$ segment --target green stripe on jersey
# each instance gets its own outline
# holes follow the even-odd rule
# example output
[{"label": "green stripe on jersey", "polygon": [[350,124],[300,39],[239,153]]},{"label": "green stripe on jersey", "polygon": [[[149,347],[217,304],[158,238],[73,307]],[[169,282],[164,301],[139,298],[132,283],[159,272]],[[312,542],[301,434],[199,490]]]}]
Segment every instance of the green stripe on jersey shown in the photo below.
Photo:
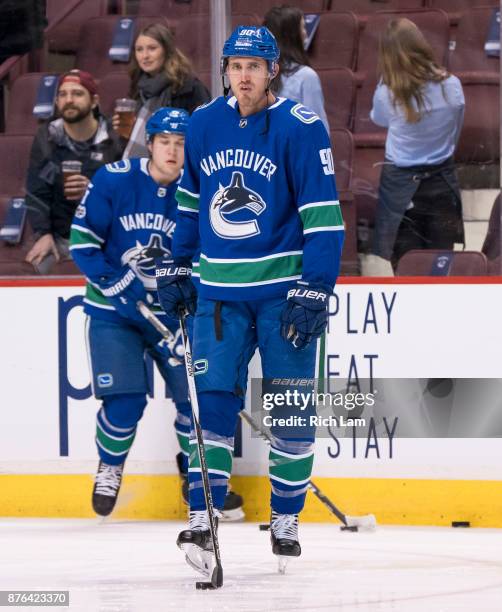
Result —
[{"label": "green stripe on jersey", "polygon": [[306,208],[299,213],[305,230],[316,228],[320,229],[324,227],[343,226],[343,220],[339,203],[338,205],[331,204],[329,205],[325,205],[313,206]]},{"label": "green stripe on jersey", "polygon": [[241,260],[237,259],[224,262],[218,261],[209,261],[205,255],[201,254],[200,261],[200,272],[201,282],[235,285],[242,286],[272,282],[282,279],[292,279],[301,277],[302,271],[302,252],[291,254],[287,254],[256,260],[245,259]]},{"label": "green stripe on jersey", "polygon": [[297,458],[293,455],[286,456],[277,454],[271,448],[269,455],[269,472],[271,477],[275,477],[293,485],[309,479],[312,471],[314,457],[313,453],[306,457]]},{"label": "green stripe on jersey", "polygon": [[185,192],[178,189],[176,192],[175,197],[180,207],[192,209],[195,213],[199,211],[199,198],[193,196]]},{"label": "green stripe on jersey", "polygon": [[72,227],[70,235],[70,246],[73,246],[83,244],[93,244],[101,247],[101,244],[97,238],[88,232],[81,230],[77,229],[76,227]]}]

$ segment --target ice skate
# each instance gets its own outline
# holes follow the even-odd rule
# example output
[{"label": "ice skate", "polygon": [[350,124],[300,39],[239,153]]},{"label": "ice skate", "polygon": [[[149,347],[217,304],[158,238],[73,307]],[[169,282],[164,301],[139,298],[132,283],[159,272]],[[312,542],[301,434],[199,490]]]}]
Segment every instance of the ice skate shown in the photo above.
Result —
[{"label": "ice skate", "polygon": [[[185,559],[191,567],[205,576],[208,577],[212,576],[215,565],[215,561],[207,511],[191,511],[189,521],[189,529],[181,531],[177,539],[177,545],[185,554]],[[216,529],[218,526],[218,518],[216,518]]]},{"label": "ice skate", "polygon": [[[245,516],[244,512],[242,508],[243,504],[243,498],[237,493],[231,490],[229,482],[228,491],[226,495],[224,505],[219,520],[223,522],[235,522],[244,520]],[[179,471],[182,482],[182,486],[181,491],[183,500],[185,504],[189,505],[189,485],[187,475],[182,469],[182,454],[179,452],[176,458]]]},{"label": "ice skate", "polygon": [[124,464],[118,465],[110,465],[100,461],[99,463],[92,495],[92,505],[95,512],[99,515],[104,517],[109,515],[114,509],[121,484]]},{"label": "ice skate", "polygon": [[288,562],[291,557],[297,557],[301,555],[301,548],[298,539],[298,514],[280,514],[273,511],[270,524],[272,551],[278,558],[278,565],[279,573],[284,574]]}]

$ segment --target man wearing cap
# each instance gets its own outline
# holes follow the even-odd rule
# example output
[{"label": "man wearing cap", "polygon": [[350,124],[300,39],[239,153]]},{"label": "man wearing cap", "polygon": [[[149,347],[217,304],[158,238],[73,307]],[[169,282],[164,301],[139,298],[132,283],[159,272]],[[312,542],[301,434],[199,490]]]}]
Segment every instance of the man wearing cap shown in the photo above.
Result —
[{"label": "man wearing cap", "polygon": [[[69,258],[68,242],[71,222],[76,206],[84,194],[90,179],[98,168],[105,164],[121,159],[124,143],[112,129],[105,117],[99,113],[97,87],[92,74],[79,70],[73,70],[60,76],[56,98],[56,107],[58,118],[41,126],[33,142],[26,183],[27,201],[30,221],[35,235],[35,241],[25,260],[32,264],[38,273],[48,274],[56,261]],[[63,180],[63,162],[76,162],[73,175]]]}]

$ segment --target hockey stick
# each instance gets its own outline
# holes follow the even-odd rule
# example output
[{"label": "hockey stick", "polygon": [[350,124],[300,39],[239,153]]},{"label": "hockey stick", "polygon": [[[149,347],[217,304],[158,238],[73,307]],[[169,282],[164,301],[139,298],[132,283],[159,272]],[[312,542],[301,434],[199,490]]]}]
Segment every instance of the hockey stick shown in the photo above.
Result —
[{"label": "hockey stick", "polygon": [[[326,495],[316,486],[314,482],[309,481],[307,487],[344,525],[343,529],[353,531],[363,530],[364,531],[373,531],[376,527],[376,520],[373,514],[358,516],[349,516],[340,511]],[[268,433],[260,428],[249,414],[242,410],[240,416],[259,436],[270,444],[272,443],[272,436]]]},{"label": "hockey stick", "polygon": [[196,431],[197,444],[202,478],[205,501],[208,514],[210,531],[216,565],[213,571],[210,583],[196,582],[196,589],[220,588],[223,584],[223,572],[216,526],[213,503],[206,460],[202,430],[199,419],[199,408],[195,383],[191,349],[186,327],[186,311],[180,310],[179,318],[185,354],[185,363],[190,397],[195,431]]},{"label": "hockey stick", "polygon": [[[199,420],[199,409],[194,377],[191,350],[185,322],[185,312],[181,310],[179,316],[180,325],[185,356],[185,364],[197,443],[205,500],[208,516],[211,537],[216,564],[210,582],[196,581],[196,589],[215,589],[223,586],[223,571],[217,534],[212,497],[210,486],[202,432]],[[172,333],[142,301],[137,301],[137,307],[139,311],[168,342],[174,338]]]}]

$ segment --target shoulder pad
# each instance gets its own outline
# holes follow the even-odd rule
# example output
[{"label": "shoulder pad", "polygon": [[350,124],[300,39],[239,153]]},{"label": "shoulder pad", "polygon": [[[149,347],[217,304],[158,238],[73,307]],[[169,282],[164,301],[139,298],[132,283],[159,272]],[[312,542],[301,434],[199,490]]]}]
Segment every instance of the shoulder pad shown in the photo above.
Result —
[{"label": "shoulder pad", "polygon": [[111,163],[104,165],[108,172],[113,173],[124,173],[128,172],[131,168],[131,164],[129,160],[125,159],[126,160],[121,160]]},{"label": "shoulder pad", "polygon": [[290,113],[300,121],[303,123],[308,124],[314,123],[315,121],[320,120],[318,115],[309,109],[302,105],[303,104],[298,103],[290,109]]}]

